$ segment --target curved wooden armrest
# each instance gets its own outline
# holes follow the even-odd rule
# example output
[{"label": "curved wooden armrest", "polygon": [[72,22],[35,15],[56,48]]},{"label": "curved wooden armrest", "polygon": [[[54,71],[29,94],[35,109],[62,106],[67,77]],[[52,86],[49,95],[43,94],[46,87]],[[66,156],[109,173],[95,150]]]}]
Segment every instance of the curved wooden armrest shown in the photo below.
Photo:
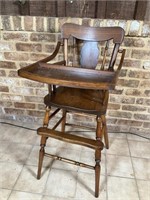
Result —
[{"label": "curved wooden armrest", "polygon": [[121,70],[124,59],[126,50],[125,49],[121,49],[120,51],[119,49],[119,53],[123,54],[121,56],[121,57],[119,65],[117,69],[117,71],[120,71]]},{"label": "curved wooden armrest", "polygon": [[58,41],[55,49],[53,53],[49,56],[43,59],[38,61],[39,62],[45,62],[43,63],[49,62],[49,61],[54,59],[57,55],[60,49],[60,46],[63,44],[59,41]]},{"label": "curved wooden armrest", "polygon": [[116,84],[119,74],[120,70],[121,70],[124,59],[126,50],[124,49],[120,50],[119,49],[119,53],[123,54],[121,56],[121,57],[119,65],[116,71],[116,73],[115,84]]}]

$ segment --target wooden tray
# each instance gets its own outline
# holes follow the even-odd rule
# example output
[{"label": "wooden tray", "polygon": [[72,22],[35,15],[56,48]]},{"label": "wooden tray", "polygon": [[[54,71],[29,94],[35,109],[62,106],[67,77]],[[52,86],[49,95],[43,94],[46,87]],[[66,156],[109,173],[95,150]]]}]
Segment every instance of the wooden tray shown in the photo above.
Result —
[{"label": "wooden tray", "polygon": [[82,68],[75,67],[71,67],[60,65],[56,65],[39,62],[38,62],[34,64],[18,70],[18,75],[25,78],[36,81],[49,84],[59,85],[69,87],[83,88],[90,89],[114,89],[116,80],[116,76],[115,72],[104,71],[94,70]]}]

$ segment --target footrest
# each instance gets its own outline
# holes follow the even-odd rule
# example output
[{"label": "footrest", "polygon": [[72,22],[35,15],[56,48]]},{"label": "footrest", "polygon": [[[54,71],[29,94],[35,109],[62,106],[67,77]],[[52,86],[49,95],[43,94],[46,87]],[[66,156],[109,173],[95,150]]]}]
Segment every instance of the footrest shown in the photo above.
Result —
[{"label": "footrest", "polygon": [[41,127],[37,129],[37,133],[38,135],[42,135],[46,137],[51,137],[55,139],[56,139],[70,143],[76,144],[88,147],[94,149],[100,149],[102,150],[104,145],[103,144],[99,139],[98,141],[96,140],[90,139],[79,136],[73,135],[67,133],[54,130],[43,127]]}]

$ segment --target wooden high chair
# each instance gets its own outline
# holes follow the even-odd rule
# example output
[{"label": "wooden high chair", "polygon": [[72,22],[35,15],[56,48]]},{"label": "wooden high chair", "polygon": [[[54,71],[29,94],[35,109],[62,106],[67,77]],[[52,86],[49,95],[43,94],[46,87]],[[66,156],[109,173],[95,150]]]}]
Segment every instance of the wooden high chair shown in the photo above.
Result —
[{"label": "wooden high chair", "polygon": [[[104,140],[105,146],[108,150],[109,146],[107,131],[106,120],[105,116],[107,109],[109,93],[109,90],[115,88],[116,82],[121,68],[125,53],[125,50],[119,50],[120,44],[122,43],[124,36],[124,30],[120,27],[90,27],[78,25],[70,23],[65,23],[61,29],[61,34],[62,42],[59,41],[53,54],[46,58],[31,65],[19,70],[19,76],[48,84],[49,92],[44,98],[44,103],[46,106],[46,110],[43,125],[43,127],[38,128],[37,132],[41,137],[41,148],[39,154],[39,161],[37,178],[40,179],[43,160],[44,156],[51,157],[55,159],[95,170],[95,197],[99,196],[100,163],[101,159],[101,152],[104,146],[102,140],[104,136]],[[45,152],[46,140],[50,137],[73,144],[85,146],[94,150],[95,152],[95,165],[93,166],[87,164],[50,154]],[[97,124],[96,129],[96,135],[95,139],[86,138],[82,136],[74,134],[65,133],[65,126],[69,125],[66,121],[66,116],[68,112],[72,112],[89,114],[95,116]],[[50,64],[48,62],[53,60],[59,52],[61,45],[64,50],[64,60]],[[53,128],[49,128],[49,121],[60,111],[62,111],[62,118],[55,124]],[[114,67],[118,52],[121,53],[120,62],[118,68]],[[50,114],[50,111],[52,107],[56,108],[54,112]],[[61,131],[56,130],[59,124],[61,124]],[[71,38],[71,42],[67,42],[70,40]]]}]

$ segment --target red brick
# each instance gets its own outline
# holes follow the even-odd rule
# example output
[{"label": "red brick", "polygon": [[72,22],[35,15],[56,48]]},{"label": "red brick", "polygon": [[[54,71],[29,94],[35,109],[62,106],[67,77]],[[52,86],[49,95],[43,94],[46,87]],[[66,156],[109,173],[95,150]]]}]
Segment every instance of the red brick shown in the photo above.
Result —
[{"label": "red brick", "polygon": [[45,111],[45,104],[38,104],[38,110],[40,110]]},{"label": "red brick", "polygon": [[33,117],[32,115],[32,117],[27,115],[26,116],[24,115],[17,115],[16,117],[15,115],[15,120],[21,122],[22,123],[23,122],[31,124],[33,123],[36,124],[34,123],[39,124],[39,126],[42,124],[43,120],[42,118]]},{"label": "red brick", "polygon": [[4,108],[5,113],[8,114],[18,115],[22,115],[25,114],[25,110],[12,108]]},{"label": "red brick", "polygon": [[143,39],[139,38],[132,38],[134,37],[130,38],[126,37],[124,39],[123,45],[127,47],[144,47],[145,45],[145,43]]},{"label": "red brick", "polygon": [[24,27],[25,31],[33,31],[33,17],[31,16],[27,16],[25,17],[24,18]]},{"label": "red brick", "polygon": [[149,36],[150,34],[150,22],[149,21],[145,21],[147,22],[144,22],[142,32],[142,36]]},{"label": "red brick", "polygon": [[42,41],[43,43],[43,41],[48,42],[56,42],[56,39],[55,34],[47,33],[32,33],[30,37],[31,42],[32,41],[37,41],[38,42]]},{"label": "red brick", "polygon": [[27,103],[26,103],[15,102],[14,105],[16,108],[20,108],[31,109],[35,109],[35,104]]},{"label": "red brick", "polygon": [[127,70],[126,69],[122,69],[119,74],[120,77],[125,77],[127,73]]},{"label": "red brick", "polygon": [[44,117],[45,112],[41,111],[31,110],[27,110],[27,115],[31,116],[40,117]]},{"label": "red brick", "polygon": [[56,18],[49,17],[48,19],[47,17],[47,30],[52,33],[55,33],[56,32],[55,27]]},{"label": "red brick", "polygon": [[13,20],[14,30],[18,30],[16,31],[21,30],[22,30],[21,17],[22,16],[13,16]]},{"label": "red brick", "polygon": [[144,128],[150,128],[150,122],[144,122],[143,125]]},{"label": "red brick", "polygon": [[125,93],[126,95],[139,96],[143,94],[143,91],[142,91],[138,89],[127,89]]},{"label": "red brick", "polygon": [[131,21],[129,33],[129,35],[134,36],[138,36],[138,35],[140,28],[140,22],[136,20],[132,20],[134,21]]},{"label": "red brick", "polygon": [[84,114],[80,114],[74,113],[72,116],[72,120],[78,122],[83,122],[81,121],[85,122],[84,121],[87,123],[94,122],[94,118],[93,117],[89,115],[89,116]]},{"label": "red brick", "polygon": [[139,60],[135,60],[127,59],[125,57],[123,64],[124,67],[130,67],[134,68],[132,67],[136,68],[140,68],[141,66],[141,61],[139,57]]},{"label": "red brick", "polygon": [[44,17],[36,17],[36,31],[43,32],[44,30]]},{"label": "red brick", "polygon": [[8,76],[11,77],[19,78],[18,75],[17,71],[9,71],[9,72]]},{"label": "red brick", "polygon": [[128,76],[129,74],[129,77],[137,78],[142,79],[150,79],[150,72],[146,71],[134,71],[136,70],[132,71],[130,69]]},{"label": "red brick", "polygon": [[24,97],[25,101],[26,102],[30,102],[39,103],[43,103],[43,97],[33,96],[26,96]]},{"label": "red brick", "polygon": [[138,87],[139,83],[139,80],[133,80],[129,79],[131,80],[123,79],[119,79],[117,83],[119,86],[130,87]]},{"label": "red brick", "polygon": [[33,63],[32,61],[32,63],[28,62],[19,62],[20,69],[21,68],[25,67]]},{"label": "red brick", "polygon": [[149,107],[150,103],[150,99],[148,98],[149,99],[143,98],[137,98],[136,103],[139,104],[144,105],[148,105]]},{"label": "red brick", "polygon": [[1,16],[2,26],[3,30],[11,30],[12,29],[10,20],[10,16],[1,15],[3,16]]},{"label": "red brick", "polygon": [[130,104],[134,104],[135,100],[135,98],[131,97],[120,96],[116,95],[110,95],[110,99],[109,97],[110,101],[110,102],[115,103],[119,103]]},{"label": "red brick", "polygon": [[[108,125],[107,128],[108,132],[111,133],[115,133],[116,131],[116,133],[121,131],[121,127],[114,125]],[[128,127],[127,126],[127,128],[128,128]]]},{"label": "red brick", "polygon": [[16,43],[16,50],[19,51],[34,52],[39,52],[43,49],[42,48],[41,44],[37,44],[25,43]]},{"label": "red brick", "polygon": [[150,97],[150,90],[145,90],[144,94],[148,97]]},{"label": "red brick", "polygon": [[149,61],[147,60],[148,61],[143,61],[143,69],[150,70],[150,59]]},{"label": "red brick", "polygon": [[52,44],[48,45],[45,45],[45,52],[47,52],[52,53],[55,49],[56,45],[52,45],[54,44],[50,45]]},{"label": "red brick", "polygon": [[145,105],[146,105],[150,106],[150,99],[145,99]]},{"label": "red brick", "polygon": [[27,95],[34,95],[34,89],[33,88],[21,87],[17,87],[11,86],[10,88],[10,92],[14,94]]},{"label": "red brick", "polygon": [[120,105],[119,104],[115,104],[109,103],[108,105],[108,109],[111,110],[119,110],[120,109]]},{"label": "red brick", "polygon": [[6,74],[5,70],[0,70],[0,76],[6,76]]},{"label": "red brick", "polygon": [[16,79],[9,77],[0,77],[0,82],[4,84],[2,85],[13,86],[19,86],[20,85],[20,81],[17,79]]},{"label": "red brick", "polygon": [[43,87],[44,85],[44,83],[37,82],[28,80],[22,80],[21,83],[22,81],[22,86],[29,87]]},{"label": "red brick", "polygon": [[147,120],[150,121],[150,115],[146,114],[134,114],[134,118],[137,120],[145,120],[143,121]]},{"label": "red brick", "polygon": [[144,98],[137,98],[136,103],[138,104],[142,104],[140,105],[144,104]]},{"label": "red brick", "polygon": [[145,80],[140,82],[140,87],[147,88],[149,88],[150,86],[150,80]]},{"label": "red brick", "polygon": [[43,90],[45,89],[35,89],[35,94],[39,96],[43,96],[43,97],[48,93],[48,89]]},{"label": "red brick", "polygon": [[0,92],[9,92],[9,90],[8,86],[0,86]]},{"label": "red brick", "polygon": [[132,55],[131,56],[132,58],[143,59],[148,59],[149,61],[150,55],[150,51],[148,50],[132,50]]},{"label": "red brick", "polygon": [[0,51],[12,51],[13,49],[13,45],[7,42],[4,42],[0,41]]},{"label": "red brick", "polygon": [[0,61],[0,68],[11,69],[16,69],[16,65],[15,62],[4,61]]},{"label": "red brick", "polygon": [[10,94],[1,94],[1,99],[5,101],[23,101],[23,96]]},{"label": "red brick", "polygon": [[26,33],[18,33],[12,32],[14,33],[10,32],[4,32],[3,35],[4,40],[8,40],[19,41],[28,41],[28,34]]},{"label": "red brick", "polygon": [[29,55],[26,53],[11,52],[6,52],[4,53],[5,59],[9,60],[18,61],[25,61],[29,60]]},{"label": "red brick", "polygon": [[142,111],[146,111],[146,108],[142,106],[143,107],[132,105],[123,105],[122,108],[122,110],[126,110],[135,112]]},{"label": "red brick", "polygon": [[41,54],[35,53],[31,53],[30,56],[30,60],[33,61],[38,61],[45,58],[49,56],[48,54]]},{"label": "red brick", "polygon": [[9,101],[2,101],[1,99],[0,104],[0,106],[5,107],[12,107],[13,103]]},{"label": "red brick", "polygon": [[122,94],[123,93],[123,89],[117,89],[117,86],[114,90],[110,90],[110,94]]},{"label": "red brick", "polygon": [[111,125],[116,124],[117,120],[118,119],[107,117],[106,121],[108,122],[106,123],[110,125],[113,124]]},{"label": "red brick", "polygon": [[108,114],[109,116],[123,118],[129,118],[129,120],[132,116],[132,113],[128,112],[118,111],[109,111]]},{"label": "red brick", "polygon": [[138,125],[138,127],[142,126],[143,122],[141,121],[127,120],[122,119],[118,119],[117,124],[120,125],[133,126],[137,127]]}]

